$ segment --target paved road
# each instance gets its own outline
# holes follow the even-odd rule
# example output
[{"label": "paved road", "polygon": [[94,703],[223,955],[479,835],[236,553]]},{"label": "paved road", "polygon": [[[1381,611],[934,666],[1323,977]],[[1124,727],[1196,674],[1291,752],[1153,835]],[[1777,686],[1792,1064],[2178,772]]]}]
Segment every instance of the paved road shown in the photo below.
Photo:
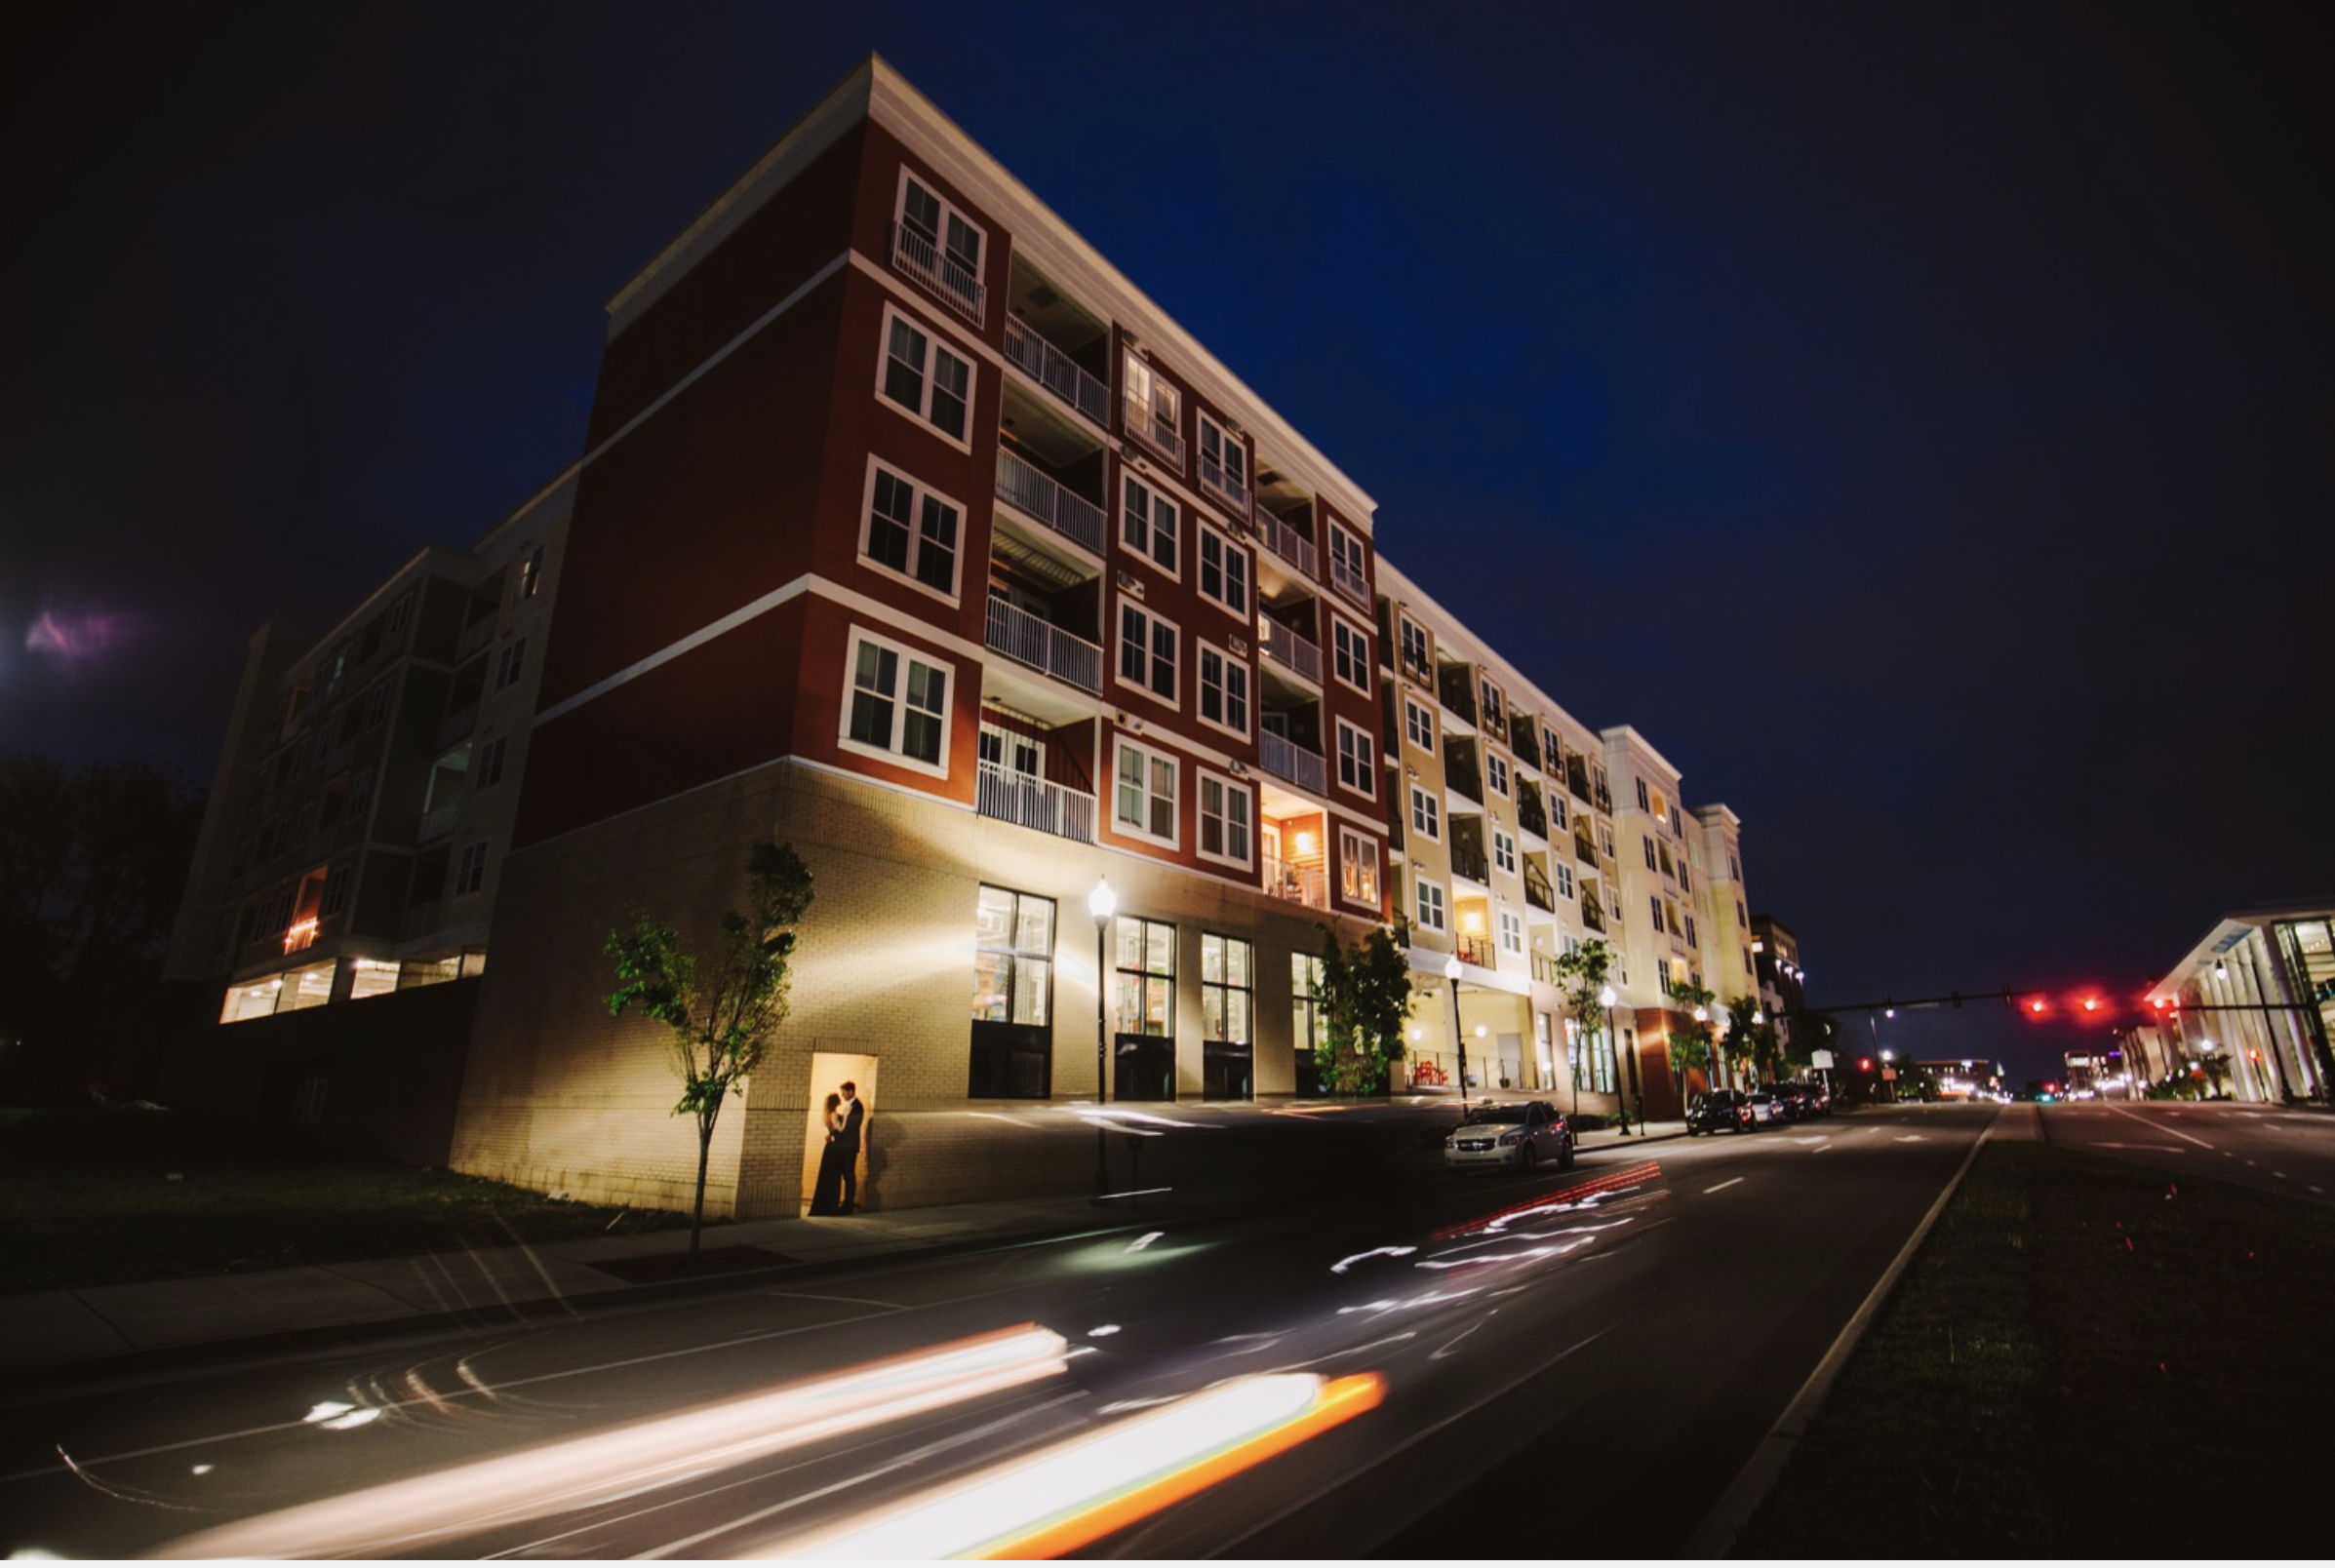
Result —
[{"label": "paved road", "polygon": [[2335,1117],[2324,1112],[2238,1102],[2127,1102],[2103,1100],[2058,1103],[2042,1110],[2042,1134],[2055,1146],[2150,1164],[2179,1173],[2223,1180],[2320,1201],[2335,1201]]},{"label": "paved road", "polygon": [[[1094,1549],[1133,1556],[1673,1555],[1683,1547],[1955,1176],[1992,1110],[1909,1106],[1744,1136],[1597,1147],[1571,1171],[1460,1180],[1443,1175],[1415,1138],[1420,1113],[1396,1107],[1248,1138],[1236,1163],[1256,1186],[1254,1210],[1102,1212],[1095,1228],[1019,1246],[836,1267],[801,1282],[676,1303],[599,1306],[556,1324],[438,1333],[361,1352],[316,1352],[69,1388],[8,1407],[0,1487],[9,1548],[109,1557],[168,1548],[261,1555],[320,1549],[572,1557],[837,1549],[822,1534],[930,1486],[958,1483],[1005,1459],[1078,1439],[1072,1473],[1093,1473],[1132,1421],[1193,1410],[1189,1397],[1263,1372],[1371,1379],[1378,1402],[1276,1457],[1111,1530]],[[1021,1325],[1059,1336],[1060,1359],[914,1414],[878,1421],[930,1348]],[[1145,1167],[1196,1169],[1224,1128],[1168,1116]],[[1274,1183],[1265,1148],[1280,1148],[1317,1180]],[[426,1477],[363,1511],[345,1498],[407,1477]],[[820,1380],[883,1363],[840,1392]]]}]

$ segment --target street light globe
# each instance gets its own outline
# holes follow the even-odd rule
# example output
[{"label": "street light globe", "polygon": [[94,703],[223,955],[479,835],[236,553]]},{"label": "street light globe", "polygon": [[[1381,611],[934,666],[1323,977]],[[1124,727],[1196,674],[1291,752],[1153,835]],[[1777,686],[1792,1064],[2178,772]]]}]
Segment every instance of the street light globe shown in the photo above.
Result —
[{"label": "street light globe", "polygon": [[1476,1037],[1481,1039],[1486,1036],[1487,1032],[1487,1027],[1480,1024],[1475,1028],[1474,1033]]},{"label": "street light globe", "polygon": [[1615,1005],[1618,1000],[1617,993],[1609,985],[1602,991],[1598,999],[1601,1005],[1609,1008]]},{"label": "street light globe", "polygon": [[1697,1023],[1707,1023],[1710,1016],[1706,1008],[1698,1005],[1693,1012],[1693,1017]]},{"label": "street light globe", "polygon": [[1443,969],[1444,976],[1448,980],[1454,982],[1459,978],[1461,970],[1461,963],[1457,955],[1453,954],[1446,960]]},{"label": "street light globe", "polygon": [[1115,912],[1117,903],[1116,893],[1110,888],[1106,878],[1099,878],[1088,900],[1088,906],[1092,917],[1098,924],[1109,920]]}]

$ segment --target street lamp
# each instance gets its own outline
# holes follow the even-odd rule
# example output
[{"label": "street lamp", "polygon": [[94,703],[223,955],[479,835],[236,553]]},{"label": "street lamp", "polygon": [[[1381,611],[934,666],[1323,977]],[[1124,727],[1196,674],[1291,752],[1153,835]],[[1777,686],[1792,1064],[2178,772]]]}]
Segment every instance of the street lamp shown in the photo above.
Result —
[{"label": "street lamp", "polygon": [[[1692,1015],[1698,1026],[1706,1026],[1702,1031],[1704,1038],[1702,1041],[1706,1056],[1706,1069],[1707,1086],[1715,1090],[1719,1087],[1720,1069],[1716,1035],[1707,1027],[1712,1020],[1707,1006],[1697,1005]],[[1684,1089],[1682,1083],[1680,1087],[1681,1096],[1684,1098]]]},{"label": "street lamp", "polygon": [[1449,986],[1453,1031],[1456,1043],[1463,1113],[1463,1117],[1468,1105],[1467,1064],[1464,1034],[1460,1022],[1458,995],[1458,982],[1461,966],[1459,958],[1454,954],[1447,959],[1443,970]]},{"label": "street lamp", "polygon": [[[1107,933],[1118,901],[1105,876],[1099,879],[1088,897],[1088,906],[1094,920],[1097,939],[1097,1000],[1096,1097],[1098,1110],[1106,1101],[1108,987]],[[1108,1187],[1106,1156],[1106,1131],[1101,1117],[1096,1117],[1096,1164],[1094,1194],[1096,1202],[1104,1201]]]},{"label": "street lamp", "polygon": [[1609,985],[1602,990],[1598,1000],[1606,1012],[1608,1047],[1615,1071],[1615,1091],[1622,1114],[1620,1117],[1620,1136],[1626,1137],[1630,1135],[1627,1104],[1620,1104],[1621,1085],[1620,1061],[1618,1050],[1618,1037],[1614,1027],[1614,1009],[1618,1000],[1615,990]]}]

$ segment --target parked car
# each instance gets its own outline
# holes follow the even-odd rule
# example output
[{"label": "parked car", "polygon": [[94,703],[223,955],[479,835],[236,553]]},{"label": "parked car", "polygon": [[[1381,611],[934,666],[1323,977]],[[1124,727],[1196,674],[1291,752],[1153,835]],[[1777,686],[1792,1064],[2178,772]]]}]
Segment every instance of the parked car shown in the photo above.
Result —
[{"label": "parked car", "polygon": [[1780,1081],[1768,1085],[1766,1090],[1775,1100],[1781,1108],[1783,1119],[1794,1121],[1805,1120],[1812,1113],[1805,1087],[1798,1082]]},{"label": "parked car", "polygon": [[1745,1132],[1756,1130],[1756,1123],[1745,1091],[1724,1089],[1697,1094],[1689,1104],[1685,1119],[1688,1134],[1724,1131]]},{"label": "parked car", "polygon": [[1821,1081],[1807,1080],[1795,1085],[1802,1094],[1804,1116],[1812,1117],[1830,1116],[1832,1107],[1830,1093]]},{"label": "parked car", "polygon": [[1453,1171],[1492,1168],[1530,1170],[1543,1160],[1552,1160],[1563,1169],[1574,1164],[1575,1139],[1567,1118],[1547,1102],[1477,1106],[1445,1142],[1445,1166]]},{"label": "parked car", "polygon": [[1757,1125],[1763,1126],[1784,1123],[1790,1119],[1789,1107],[1770,1090],[1762,1089],[1747,1095],[1747,1103],[1752,1111]]}]

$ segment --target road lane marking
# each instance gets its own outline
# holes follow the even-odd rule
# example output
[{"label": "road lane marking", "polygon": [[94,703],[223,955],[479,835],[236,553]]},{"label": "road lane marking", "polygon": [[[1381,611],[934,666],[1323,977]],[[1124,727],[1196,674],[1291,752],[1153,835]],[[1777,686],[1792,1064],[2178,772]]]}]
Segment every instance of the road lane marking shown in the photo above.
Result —
[{"label": "road lane marking", "polygon": [[1736,1177],[1704,1190],[1706,1195],[1717,1193],[1734,1185],[1740,1184],[1746,1178]]},{"label": "road lane marking", "polygon": [[[2167,1117],[2159,1129],[2201,1149],[2211,1150],[2213,1146],[2208,1141],[2196,1137],[2169,1124],[2172,1118]],[[2101,1108],[2144,1125],[2157,1129],[2158,1125],[2156,1119],[2141,1117],[2130,1111],[2111,1106]]]}]

